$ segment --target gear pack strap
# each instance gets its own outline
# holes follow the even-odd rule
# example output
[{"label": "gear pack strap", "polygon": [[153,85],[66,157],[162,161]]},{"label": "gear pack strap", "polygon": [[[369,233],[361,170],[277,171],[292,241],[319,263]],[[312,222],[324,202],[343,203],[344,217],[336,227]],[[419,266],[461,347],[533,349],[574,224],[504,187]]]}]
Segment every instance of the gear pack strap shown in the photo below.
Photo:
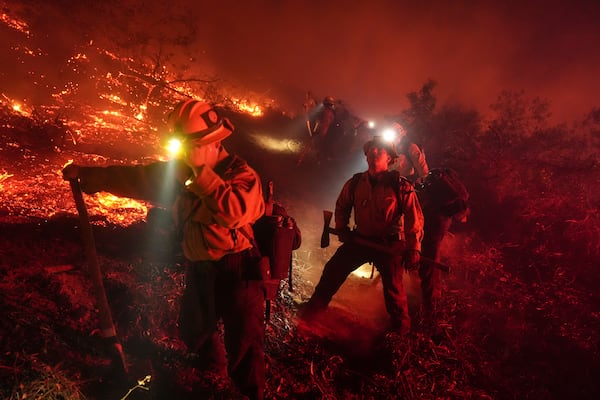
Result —
[{"label": "gear pack strap", "polygon": [[[399,205],[400,203],[400,180],[403,179],[399,174],[398,171],[392,170],[387,173],[392,174],[391,181],[392,186]],[[359,182],[361,176],[367,172],[361,172],[353,175],[350,181],[349,191],[350,193],[352,205],[355,210],[355,192]]]}]

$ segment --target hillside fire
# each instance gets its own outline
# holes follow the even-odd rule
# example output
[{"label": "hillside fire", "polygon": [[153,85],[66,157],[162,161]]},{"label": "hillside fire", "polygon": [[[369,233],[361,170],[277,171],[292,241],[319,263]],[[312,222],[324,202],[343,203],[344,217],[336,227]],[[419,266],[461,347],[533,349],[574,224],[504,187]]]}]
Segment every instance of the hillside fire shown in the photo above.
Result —
[{"label": "hillside fire", "polygon": [[[178,315],[186,282],[186,263],[171,206],[103,192],[82,195],[92,230],[100,279],[93,282],[83,226],[69,182],[63,179],[63,168],[70,163],[85,166],[141,166],[178,157],[168,149],[167,114],[183,100],[196,99],[210,103],[236,127],[223,143],[257,172],[273,203],[286,208],[303,237],[265,310],[264,339],[267,399],[597,399],[600,391],[596,377],[600,362],[597,259],[600,255],[600,168],[600,112],[596,106],[573,124],[551,122],[546,102],[525,92],[504,90],[487,113],[447,99],[435,90],[447,90],[448,80],[411,82],[411,90],[377,120],[399,121],[423,148],[430,166],[456,169],[470,192],[468,219],[455,219],[440,245],[439,265],[453,267],[440,276],[435,325],[425,323],[421,279],[417,271],[400,270],[413,325],[405,334],[391,331],[380,276],[373,264],[364,264],[349,275],[322,315],[309,323],[299,318],[328,261],[342,244],[334,233],[327,247],[321,247],[324,211],[335,210],[337,197],[354,174],[368,170],[363,144],[376,130],[356,116],[330,160],[300,159],[311,150],[311,117],[302,113],[303,75],[324,75],[329,83],[341,85],[340,96],[357,91],[364,104],[380,99],[359,75],[388,75],[355,49],[385,51],[386,42],[364,47],[364,34],[359,43],[344,48],[342,41],[361,25],[350,19],[339,33],[328,24],[322,37],[338,40],[336,74],[326,74],[327,65],[297,56],[295,43],[236,52],[236,63],[249,71],[245,81],[256,84],[254,90],[224,77],[208,56],[232,51],[222,42],[245,43],[239,33],[273,35],[273,30],[285,31],[287,21],[257,22],[270,10],[242,3],[225,13],[205,4],[220,25],[209,35],[202,35],[206,26],[198,26],[196,4],[181,9],[163,2],[146,2],[143,9],[135,2],[40,2],[7,0],[0,11],[0,41],[4,46],[0,93],[0,313],[0,398],[129,399],[244,399],[228,377],[210,366],[180,338]],[[117,336],[108,345],[121,344],[125,368],[118,369],[107,347],[98,294],[101,282]],[[274,64],[280,58],[303,70],[283,80],[277,71],[257,64],[264,59]],[[397,23],[373,25],[361,18],[360,22],[391,36]],[[471,75],[468,86],[484,84],[483,66]],[[297,97],[297,108],[277,95],[288,91]],[[322,10],[344,18],[333,3]],[[383,89],[403,90],[395,78]],[[485,23],[500,10],[486,8]],[[304,43],[317,32],[302,30]],[[360,74],[349,64],[354,57],[360,65]],[[328,93],[326,84],[309,89]],[[237,27],[231,21],[258,24]],[[344,49],[352,49],[352,57],[342,57]],[[436,41],[422,47],[435,50]]]}]

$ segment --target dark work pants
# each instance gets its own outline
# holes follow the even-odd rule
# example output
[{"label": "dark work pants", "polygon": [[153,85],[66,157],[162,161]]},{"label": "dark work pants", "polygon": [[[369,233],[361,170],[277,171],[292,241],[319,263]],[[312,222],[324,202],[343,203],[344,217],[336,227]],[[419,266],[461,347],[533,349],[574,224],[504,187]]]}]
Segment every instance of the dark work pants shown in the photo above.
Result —
[{"label": "dark work pants", "polygon": [[326,151],[326,137],[321,134],[314,134],[311,139],[312,146],[315,154],[315,157],[318,162],[326,160],[327,156]]},{"label": "dark work pants", "polygon": [[264,286],[247,252],[225,256],[220,262],[195,262],[186,268],[185,278],[186,284],[182,300],[179,321],[180,334],[190,350],[195,352],[212,347],[213,354],[220,352],[216,347],[221,343],[214,343],[218,337],[216,333],[217,319],[222,319],[224,328],[224,342],[228,360],[228,373],[242,393],[252,399],[263,399],[265,386],[264,333]]},{"label": "dark work pants", "polygon": [[364,263],[373,262],[380,274],[382,279],[384,299],[387,311],[390,315],[393,326],[398,327],[402,326],[407,329],[410,327],[407,298],[402,281],[403,269],[401,263],[401,257],[393,256],[352,243],[352,244],[343,243],[325,266],[320,279],[311,298],[307,304],[306,315],[322,311],[327,307],[333,296],[337,292],[348,276],[352,272]]},{"label": "dark work pants", "polygon": [[[433,212],[428,212],[424,211],[424,236],[422,242],[422,255],[436,261],[440,261],[440,245],[452,222],[452,218]],[[421,282],[423,305],[427,312],[432,311],[431,309],[436,301],[440,299],[441,295],[440,282],[440,271],[432,266],[422,263],[419,269],[419,274]]]}]

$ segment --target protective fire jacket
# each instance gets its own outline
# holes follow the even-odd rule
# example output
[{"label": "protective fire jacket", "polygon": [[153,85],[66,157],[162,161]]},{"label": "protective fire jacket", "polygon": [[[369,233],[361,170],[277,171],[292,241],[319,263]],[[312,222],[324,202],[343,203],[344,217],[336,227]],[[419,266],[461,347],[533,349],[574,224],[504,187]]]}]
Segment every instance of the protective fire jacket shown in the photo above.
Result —
[{"label": "protective fire jacket", "polygon": [[417,144],[410,142],[401,142],[399,146],[398,156],[390,167],[390,169],[399,171],[400,175],[408,178],[413,176],[415,180],[419,178],[425,178],[429,172],[429,168],[425,157],[425,153],[421,150]]},{"label": "protective fire jacket", "polygon": [[420,251],[423,234],[424,220],[422,212],[417,196],[411,183],[392,171],[386,171],[379,174],[371,181],[368,172],[362,172],[355,183],[352,178],[345,183],[336,202],[335,217],[335,229],[344,229],[348,227],[352,210],[354,211],[355,232],[362,236],[373,239],[387,240],[394,238],[405,240],[407,249]]},{"label": "protective fire jacket", "polygon": [[217,260],[227,254],[240,252],[251,247],[252,230],[249,224],[253,223],[263,215],[265,208],[260,179],[255,171],[241,158],[231,155],[218,162],[214,170],[207,166],[201,167],[192,182],[186,186],[185,183],[192,174],[191,169],[181,161],[159,162],[140,166],[80,167],[80,178],[82,189],[87,193],[107,191],[116,195],[150,201],[172,208],[175,221],[182,233],[182,246],[185,257],[190,261]]}]

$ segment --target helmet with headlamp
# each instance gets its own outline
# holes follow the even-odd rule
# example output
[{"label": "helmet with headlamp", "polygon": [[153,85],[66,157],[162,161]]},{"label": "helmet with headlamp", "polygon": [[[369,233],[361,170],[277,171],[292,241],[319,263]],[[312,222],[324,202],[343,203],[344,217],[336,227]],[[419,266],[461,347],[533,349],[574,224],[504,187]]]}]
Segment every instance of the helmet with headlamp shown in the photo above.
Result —
[{"label": "helmet with headlamp", "polygon": [[207,103],[201,101],[190,99],[181,102],[177,104],[167,118],[167,126],[172,136],[184,141],[193,141],[197,144],[202,145],[211,143],[225,139],[233,132],[234,128],[232,124],[227,118],[221,117],[213,107]]},{"label": "helmet with headlamp", "polygon": [[391,158],[393,160],[398,157],[398,155],[395,149],[394,143],[390,141],[386,140],[381,136],[374,136],[371,140],[367,141],[363,146],[363,151],[366,156],[370,150],[375,147],[376,148],[384,149],[388,154]]},{"label": "helmet with headlamp", "polygon": [[333,107],[334,105],[334,98],[331,96],[326,96],[323,100],[323,105],[326,107]]}]

